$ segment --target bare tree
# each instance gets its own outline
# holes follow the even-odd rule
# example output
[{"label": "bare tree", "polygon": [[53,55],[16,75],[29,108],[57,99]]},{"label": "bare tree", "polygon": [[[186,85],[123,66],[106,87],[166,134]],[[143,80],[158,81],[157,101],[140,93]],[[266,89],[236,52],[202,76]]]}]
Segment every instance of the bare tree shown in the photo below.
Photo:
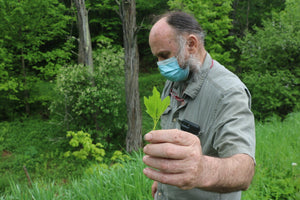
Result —
[{"label": "bare tree", "polygon": [[119,14],[122,21],[123,29],[123,33],[125,56],[125,81],[126,99],[127,111],[128,125],[128,129],[126,139],[126,150],[129,152],[139,149],[142,145],[142,141],[141,126],[142,122],[141,113],[139,93],[138,79],[139,67],[139,56],[137,42],[137,37],[136,14],[136,5],[135,0],[122,0],[119,4]]}]

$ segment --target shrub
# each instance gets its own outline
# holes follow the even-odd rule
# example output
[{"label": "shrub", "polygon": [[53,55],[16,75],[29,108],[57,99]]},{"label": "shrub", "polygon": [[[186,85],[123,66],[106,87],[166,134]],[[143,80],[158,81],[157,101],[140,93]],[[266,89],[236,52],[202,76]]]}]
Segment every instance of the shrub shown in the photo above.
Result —
[{"label": "shrub", "polygon": [[[105,46],[101,46],[98,50],[94,50],[94,71],[92,74],[86,66],[78,65],[62,68],[57,78],[56,87],[57,97],[50,107],[50,109],[53,115],[63,126],[67,130],[90,130],[87,132],[91,133],[93,138],[97,138],[100,136],[101,143],[105,145],[112,143],[116,144],[124,140],[125,134],[125,127],[127,122],[126,117],[126,112],[124,88],[123,52],[121,48],[109,45]],[[94,130],[97,130],[96,135]]]},{"label": "shrub", "polygon": [[286,9],[278,14],[274,13],[271,20],[267,20],[263,22],[263,28],[255,28],[256,33],[254,34],[248,33],[243,40],[238,41],[238,45],[242,52],[240,65],[243,72],[242,76],[253,95],[253,108],[258,118],[264,118],[276,114],[283,116],[292,111],[300,105],[297,101],[300,97],[300,72],[299,68],[300,62],[299,52],[300,44],[300,24],[297,20],[300,16],[300,2],[295,0],[286,1]]},{"label": "shrub", "polygon": [[72,155],[78,159],[85,160],[89,157],[91,157],[97,161],[100,162],[102,161],[104,156],[105,156],[105,151],[102,147],[104,146],[100,143],[93,144],[92,141],[90,134],[82,131],[78,131],[77,133],[70,131],[67,133],[67,137],[71,137],[71,139],[69,143],[73,148],[77,148],[73,152],[69,151],[68,150],[65,154],[64,153],[65,157],[70,157],[68,156]]},{"label": "shrub", "polygon": [[252,109],[255,116],[258,120],[263,120],[274,115],[278,115],[283,118],[295,108],[298,102],[296,97],[299,96],[299,91],[295,90],[296,85],[292,82],[296,77],[288,71],[279,70],[276,72],[265,72],[267,73],[254,72],[247,74],[243,80],[244,82],[250,90],[252,95]]}]

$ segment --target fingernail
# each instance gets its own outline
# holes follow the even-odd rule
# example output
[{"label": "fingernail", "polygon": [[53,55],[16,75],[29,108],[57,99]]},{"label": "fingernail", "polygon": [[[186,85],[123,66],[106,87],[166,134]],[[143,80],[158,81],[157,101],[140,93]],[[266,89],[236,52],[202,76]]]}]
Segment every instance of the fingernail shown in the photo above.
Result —
[{"label": "fingernail", "polygon": [[149,171],[149,169],[148,168],[144,168],[143,171],[144,174],[147,175]]},{"label": "fingernail", "polygon": [[147,155],[146,154],[143,158],[143,159],[144,164],[147,158]]},{"label": "fingernail", "polygon": [[149,133],[145,135],[144,138],[146,141],[150,141],[152,139],[152,135],[153,134]]}]

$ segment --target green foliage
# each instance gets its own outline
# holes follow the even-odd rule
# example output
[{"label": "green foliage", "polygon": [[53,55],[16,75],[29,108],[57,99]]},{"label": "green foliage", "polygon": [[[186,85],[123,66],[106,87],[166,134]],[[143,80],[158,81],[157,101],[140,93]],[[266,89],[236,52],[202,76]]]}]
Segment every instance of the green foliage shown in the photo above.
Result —
[{"label": "green foliage", "polygon": [[103,149],[103,145],[100,143],[93,144],[92,142],[91,135],[82,131],[75,132],[69,131],[67,133],[67,137],[71,137],[71,139],[69,142],[70,146],[71,146],[76,149],[72,153],[71,151],[67,151],[64,155],[66,156],[64,157],[70,157],[68,156],[72,155],[76,158],[82,160],[86,160],[90,157],[99,162],[102,162],[105,155],[105,150]]},{"label": "green foliage", "polygon": [[256,169],[255,175],[249,190],[243,193],[243,199],[247,200],[258,199],[277,199],[275,200],[284,199],[299,199],[300,195],[300,167],[299,163],[300,159],[300,139],[299,135],[300,121],[300,112],[290,114],[283,122],[277,117],[270,118],[268,122],[263,124],[258,122],[256,125],[256,138],[257,143],[256,152]]},{"label": "green foliage", "polygon": [[56,75],[58,69],[70,60],[71,56],[71,49],[73,45],[71,40],[66,40],[67,34],[67,27],[70,17],[65,15],[66,7],[57,0],[24,0],[20,1],[16,0],[0,0],[0,57],[0,103],[0,111],[4,113],[1,117],[5,119],[12,118],[11,113],[18,112],[27,105],[27,114],[29,114],[29,105],[41,103],[40,99],[37,94],[33,92],[34,86],[42,80],[48,80],[52,78]]},{"label": "green foliage", "polygon": [[101,143],[107,147],[108,143],[117,144],[124,140],[125,135],[126,117],[126,111],[124,93],[124,70],[123,51],[119,47],[108,45],[100,46],[94,53],[94,73],[92,74],[87,67],[80,65],[71,66],[62,68],[57,76],[56,87],[57,96],[51,105],[50,109],[52,113],[65,129],[70,130],[85,130],[92,134],[93,138],[100,136]]},{"label": "green foliage", "polygon": [[259,118],[262,119],[273,114],[284,116],[299,106],[299,102],[296,100],[300,98],[300,69],[299,71],[300,61],[299,53],[300,47],[300,25],[296,19],[299,19],[300,15],[300,2],[295,0],[288,0],[286,3],[286,9],[278,14],[274,13],[272,20],[267,20],[263,22],[264,29],[255,28],[256,32],[255,34],[248,33],[244,39],[239,41],[238,45],[242,52],[240,65],[241,65],[243,80],[249,88],[253,95],[254,100],[253,105],[254,110]]},{"label": "green foliage", "polygon": [[131,157],[131,159],[120,163],[122,167],[103,168],[98,165],[94,165],[82,178],[75,178],[67,184],[53,181],[49,181],[42,179],[34,182],[32,188],[25,187],[22,185],[11,181],[10,186],[11,192],[7,191],[0,195],[0,199],[3,198],[7,200],[18,199],[29,199],[58,200],[68,200],[72,199],[76,200],[85,199],[126,199],[130,200],[137,199],[145,199],[149,200],[153,199],[151,195],[151,189],[152,181],[145,176],[141,171],[146,167],[142,160],[143,153],[139,152],[135,152]]},{"label": "green foliage", "polygon": [[300,3],[296,0],[288,0],[286,3],[286,9],[278,14],[274,12],[271,20],[263,21],[263,28],[255,27],[255,34],[248,33],[244,39],[239,41],[238,45],[242,52],[241,63],[243,71],[247,72],[251,70],[262,72],[264,72],[268,70],[273,71],[277,69],[287,69],[289,70],[299,77],[300,73],[298,69],[300,61],[299,55],[300,39],[300,24],[295,20],[300,18]]},{"label": "green foliage", "polygon": [[[59,128],[54,124],[44,120],[30,118],[26,118],[21,121],[9,122],[0,122],[0,138],[2,138],[0,142],[0,194],[10,187],[10,182],[13,180],[15,184],[23,185],[27,185],[27,179],[24,172],[23,167],[25,165],[33,182],[40,180],[55,180],[56,184],[67,183],[71,177],[79,177],[92,166],[96,166],[100,168],[117,167],[121,166],[121,163],[130,159],[128,155],[119,151],[105,152],[105,158],[103,154],[104,150],[98,145],[95,147],[91,142],[90,135],[85,135],[84,132],[79,133],[69,133],[77,136],[71,138],[57,137]],[[88,153],[87,159],[83,160],[75,156],[65,157],[63,153],[69,150],[73,153],[82,149]],[[78,144],[78,147],[71,147],[69,142],[76,137],[77,142],[71,143],[75,146]],[[19,188],[23,191],[27,188]],[[41,187],[47,187],[45,184]],[[102,162],[97,161],[102,159]]]},{"label": "green foliage", "polygon": [[[279,200],[284,199],[299,199],[300,195],[300,167],[299,163],[300,157],[300,139],[299,135],[300,121],[300,113],[291,113],[282,123],[280,119],[275,117],[264,123],[256,123],[256,135],[257,139],[256,152],[256,172],[250,188],[242,193],[242,199],[247,200],[260,199],[264,200],[275,199]],[[1,194],[0,198],[8,200],[13,199],[39,198],[47,200],[58,199],[62,200],[75,199],[152,199],[151,194],[151,186],[153,182],[142,173],[143,169],[146,167],[142,160],[143,152],[135,152],[127,159],[124,162],[120,161],[121,167],[113,167],[101,166],[97,164],[91,166],[82,177],[70,179],[67,185],[59,181],[48,181],[41,179],[34,181],[33,187],[29,188],[12,180],[11,179],[9,189]]]},{"label": "green foliage", "polygon": [[120,162],[118,163],[124,162],[130,159],[130,158],[127,154],[123,154],[122,152],[117,150],[117,151],[114,152],[110,160],[115,163]]},{"label": "green foliage", "polygon": [[91,35],[92,41],[94,44],[101,43],[104,41],[110,42],[116,45],[122,44],[122,37],[123,39],[122,30],[122,23],[120,18],[117,12],[119,8],[115,0],[86,0],[86,6],[89,11],[89,24]]},{"label": "green foliage", "polygon": [[264,73],[254,72],[247,74],[243,80],[250,90],[252,95],[252,109],[255,116],[258,120],[263,120],[275,114],[279,115],[283,118],[289,113],[293,111],[296,106],[298,102],[299,96],[299,90],[296,90],[297,86],[293,82],[296,77],[287,70],[279,70],[273,73],[268,71]]},{"label": "green foliage", "polygon": [[27,179],[24,172],[23,167],[25,165],[33,181],[39,178],[60,180],[68,178],[70,175],[77,176],[82,173],[81,170],[82,164],[74,162],[71,162],[64,157],[63,156],[64,149],[67,144],[66,138],[57,137],[59,128],[56,125],[40,119],[31,117],[30,119],[20,119],[20,121],[15,120],[14,122],[0,122],[0,136],[2,139],[0,143],[0,192],[3,192],[9,185],[10,179],[23,184],[27,184]]},{"label": "green foliage", "polygon": [[229,31],[232,27],[232,19],[229,18],[229,15],[232,10],[231,4],[233,0],[226,0],[228,1],[220,0],[199,0],[195,1],[183,0],[169,0],[168,3],[171,9],[179,9],[193,14],[200,24],[206,33],[205,43],[205,47],[212,56],[212,57],[220,62],[230,69],[233,70],[231,66],[233,61],[231,57],[232,52],[225,49],[225,46],[233,42],[233,36],[229,36]]},{"label": "green foliage", "polygon": [[153,120],[153,129],[151,130],[155,130],[156,128],[156,126],[161,116],[168,106],[169,106],[170,102],[170,98],[169,96],[162,100],[161,99],[160,94],[157,90],[155,86],[153,89],[153,95],[148,98],[146,97],[144,97],[144,103],[146,107],[146,112],[150,115]]},{"label": "green foliage", "polygon": [[144,134],[153,129],[153,122],[151,118],[146,112],[146,108],[143,102],[144,99],[142,98],[145,96],[150,96],[154,87],[155,87],[159,90],[157,91],[162,91],[163,89],[164,84],[166,80],[165,79],[158,71],[158,68],[156,73],[148,74],[150,73],[144,74],[140,74],[139,79],[139,86],[141,105],[140,103],[143,117],[142,124],[143,130],[142,128],[143,134]]},{"label": "green foliage", "polygon": [[[139,77],[139,84],[140,96],[142,97],[151,95],[153,90],[153,87],[156,87],[158,91],[162,91],[166,80],[160,73],[157,67],[156,71],[150,74],[151,73],[140,74]],[[142,103],[141,105],[143,105]]]},{"label": "green foliage", "polygon": [[271,18],[272,12],[279,12],[284,9],[285,5],[285,0],[256,0],[246,1],[234,0],[232,5],[233,9],[233,12],[231,13],[231,17],[233,20],[233,25],[234,25],[232,30],[233,34],[240,38],[241,37],[248,31],[252,32],[254,26],[262,27],[262,21]]}]

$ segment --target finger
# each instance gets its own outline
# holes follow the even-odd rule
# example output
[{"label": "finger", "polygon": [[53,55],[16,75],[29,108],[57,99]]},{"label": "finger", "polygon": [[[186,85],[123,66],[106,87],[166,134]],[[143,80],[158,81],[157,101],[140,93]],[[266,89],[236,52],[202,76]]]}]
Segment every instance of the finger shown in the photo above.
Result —
[{"label": "finger", "polygon": [[181,173],[185,172],[188,168],[190,168],[189,164],[190,163],[185,160],[178,160],[166,159],[151,157],[146,155],[146,156],[143,157],[143,162],[148,166],[152,168],[154,168],[162,172],[169,173]]},{"label": "finger", "polygon": [[198,139],[198,137],[192,134],[181,130],[175,129],[163,129],[165,130],[160,130],[152,131],[146,134],[144,138],[147,141],[151,143],[170,143],[182,145],[187,146],[192,144],[195,139]]},{"label": "finger", "polygon": [[183,159],[187,156],[191,149],[190,146],[180,146],[175,144],[167,143],[157,143],[153,144],[147,144],[143,149],[145,154],[154,157],[162,158],[175,159],[179,159],[177,160]]},{"label": "finger", "polygon": [[149,178],[155,181],[165,184],[176,186],[180,188],[185,190],[194,188],[193,187],[192,183],[196,181],[194,180],[196,177],[187,176],[187,175],[183,173],[181,174],[169,174],[154,170],[154,169],[149,168],[145,168],[143,171],[144,174]]},{"label": "finger", "polygon": [[152,196],[154,199],[155,196],[156,191],[157,193],[157,188],[158,184],[157,181],[154,181],[151,188],[152,192]]}]

